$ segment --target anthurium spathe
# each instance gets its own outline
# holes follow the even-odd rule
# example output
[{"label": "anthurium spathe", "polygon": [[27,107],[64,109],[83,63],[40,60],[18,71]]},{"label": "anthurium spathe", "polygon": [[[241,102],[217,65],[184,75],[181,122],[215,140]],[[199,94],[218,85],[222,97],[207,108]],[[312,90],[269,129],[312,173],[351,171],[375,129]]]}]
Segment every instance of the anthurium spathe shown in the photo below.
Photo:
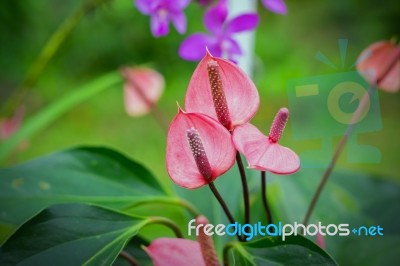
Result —
[{"label": "anthurium spathe", "polygon": [[144,67],[126,67],[121,70],[121,74],[125,77],[124,90],[124,97],[125,109],[127,113],[131,116],[139,116],[147,114],[151,109],[157,102],[161,96],[164,90],[165,84],[163,76],[158,72],[152,69]]},{"label": "anthurium spathe", "polygon": [[249,121],[255,114],[259,106],[259,94],[254,84],[248,76],[238,66],[227,60],[213,56],[207,51],[205,57],[200,61],[191,78],[185,98],[185,107],[188,112],[196,112],[205,114],[219,121],[225,127],[230,131],[236,126],[241,125]]},{"label": "anthurium spathe", "polygon": [[203,216],[201,215],[196,218],[196,227],[199,228],[197,237],[197,241],[177,238],[160,238],[151,242],[150,246],[144,248],[151,258],[154,265],[157,266],[185,266],[189,265],[200,266],[220,266],[212,237],[204,233],[204,226],[208,224],[208,220]]},{"label": "anthurium spathe", "polygon": [[255,126],[248,123],[236,128],[233,133],[233,140],[238,151],[244,154],[250,166],[248,167],[262,171],[269,171],[278,174],[290,174],[299,170],[300,162],[298,155],[290,149],[280,145],[278,142],[283,132],[289,113],[288,109],[284,108],[281,108],[275,118],[268,136],[263,135]]},{"label": "anthurium spathe", "polygon": [[397,45],[389,41],[379,41],[369,46],[362,52],[357,61],[357,69],[360,73],[368,82],[377,86],[383,90],[389,92],[396,92],[400,90],[400,45]]},{"label": "anthurium spathe", "polygon": [[178,108],[178,113],[172,122],[169,128],[167,140],[166,160],[167,170],[169,175],[175,183],[183,187],[192,189],[200,187],[210,183],[230,169],[234,163],[236,150],[233,145],[229,131],[225,129],[222,125],[207,115],[196,113],[187,113]]},{"label": "anthurium spathe", "polygon": [[151,245],[145,248],[146,252],[148,253],[152,260],[154,266],[184,266],[191,265],[206,266],[205,262],[202,256],[200,245],[198,242],[192,240],[176,238],[158,238],[151,242]]}]

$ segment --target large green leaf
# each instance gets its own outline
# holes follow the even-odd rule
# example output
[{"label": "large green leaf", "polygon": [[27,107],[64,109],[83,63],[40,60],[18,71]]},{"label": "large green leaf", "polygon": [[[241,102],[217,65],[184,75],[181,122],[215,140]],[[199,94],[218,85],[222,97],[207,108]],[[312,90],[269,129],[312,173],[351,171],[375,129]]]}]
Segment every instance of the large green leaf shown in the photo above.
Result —
[{"label": "large green leaf", "polygon": [[229,261],[229,265],[239,265],[243,266],[252,265],[336,265],[336,262],[324,251],[311,241],[301,236],[289,236],[284,241],[279,237],[265,237],[261,239],[250,242],[244,243],[237,242],[228,244],[226,257]]},{"label": "large green leaf", "polygon": [[89,205],[72,203],[68,204],[55,205],[44,210],[20,227],[0,249],[0,265],[105,265],[110,265],[116,258],[126,244],[129,239],[136,235],[142,227],[151,222],[151,219],[146,219],[128,215],[111,210]]},{"label": "large green leaf", "polygon": [[[363,261],[367,261],[371,265],[394,264],[398,261],[398,253],[400,249],[400,204],[400,184],[388,181],[371,176],[345,172],[335,171],[330,178],[319,199],[310,222],[316,224],[319,220],[323,225],[332,224],[349,224],[351,229],[361,226],[373,226],[380,225],[383,229],[384,236],[357,236],[352,233],[348,236],[325,236],[326,250],[336,258],[339,264],[354,264],[357,260],[353,253],[363,251]],[[282,221],[284,223],[302,222],[309,203],[323,173],[323,169],[304,169],[291,176],[275,176],[269,175],[268,192],[274,215],[274,222]],[[266,219],[258,198],[252,207],[254,216],[253,220]]]},{"label": "large green leaf", "polygon": [[52,154],[8,169],[0,169],[0,243],[22,223],[42,209],[54,204],[72,202],[85,202],[120,209],[142,202],[158,200],[159,201],[173,199],[168,197],[152,174],[142,166],[114,151],[104,148],[78,148]]}]

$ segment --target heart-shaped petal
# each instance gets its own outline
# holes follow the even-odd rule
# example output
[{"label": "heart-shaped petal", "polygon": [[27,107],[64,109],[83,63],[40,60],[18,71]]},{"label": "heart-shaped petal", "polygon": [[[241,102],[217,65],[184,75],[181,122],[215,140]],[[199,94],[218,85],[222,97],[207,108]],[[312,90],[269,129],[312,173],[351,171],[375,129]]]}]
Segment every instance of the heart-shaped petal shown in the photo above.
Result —
[{"label": "heart-shaped petal", "polygon": [[205,262],[202,256],[200,245],[198,242],[191,240],[175,238],[158,238],[151,242],[150,246],[146,247],[145,250],[151,258],[154,266],[184,266],[191,265],[206,266]]},{"label": "heart-shaped petal", "polygon": [[266,136],[261,133],[254,125],[248,123],[244,125],[236,127],[233,133],[233,141],[238,151],[245,155],[249,165],[249,168],[256,169],[262,171],[269,171],[276,174],[290,174],[299,170],[300,166],[300,160],[296,153],[290,149],[273,142]]},{"label": "heart-shaped petal", "polygon": [[227,60],[212,56],[208,51],[205,57],[200,61],[191,78],[185,99],[185,107],[188,112],[196,112],[205,114],[217,120],[218,118],[214,104],[213,96],[211,90],[211,83],[209,77],[208,68],[210,63],[217,66],[222,85],[219,94],[224,93],[231,123],[228,129],[232,130],[235,126],[243,124],[249,121],[255,114],[259,106],[259,94],[254,84],[248,76],[238,66]]},{"label": "heart-shaped petal", "polygon": [[[234,163],[236,150],[233,145],[229,131],[225,129],[222,125],[213,119],[205,115],[197,113],[185,113],[179,108],[178,112],[171,124],[168,133],[167,142],[166,161],[168,174],[175,183],[183,187],[193,189],[206,185],[230,169]],[[194,159],[199,149],[205,153],[205,156],[200,157],[200,160],[208,160],[209,165],[211,172],[209,177],[203,176],[201,169],[199,171],[199,160]],[[194,148],[192,145],[191,140],[188,135],[188,131],[194,130],[197,136]]]},{"label": "heart-shaped petal", "polygon": [[125,68],[121,71],[126,81],[124,85],[124,93],[125,109],[128,114],[132,116],[140,116],[150,112],[152,106],[158,101],[161,96],[163,92],[165,83],[162,75],[153,69],[141,67],[139,68]]}]

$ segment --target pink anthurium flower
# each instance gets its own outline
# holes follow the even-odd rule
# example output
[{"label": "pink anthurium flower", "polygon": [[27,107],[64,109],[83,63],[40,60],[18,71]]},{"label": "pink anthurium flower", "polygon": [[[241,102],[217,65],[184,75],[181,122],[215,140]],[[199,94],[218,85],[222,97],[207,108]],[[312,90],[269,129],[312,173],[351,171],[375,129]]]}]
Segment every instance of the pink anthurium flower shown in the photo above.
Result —
[{"label": "pink anthurium flower", "polygon": [[20,107],[13,115],[12,117],[8,118],[4,118],[0,120],[0,140],[4,140],[7,139],[19,129],[22,123],[24,116],[25,111],[23,107]]},{"label": "pink anthurium flower", "polygon": [[144,248],[145,250],[151,258],[154,266],[185,266],[189,265],[202,266],[219,266],[219,263],[212,238],[204,233],[204,227],[209,221],[203,216],[198,216],[196,219],[196,226],[203,225],[200,229],[197,237],[197,241],[175,238],[160,238],[151,242],[150,246]]},{"label": "pink anthurium flower", "polygon": [[373,44],[368,47],[362,52],[357,61],[357,69],[364,78],[370,83],[376,85],[383,90],[389,92],[396,92],[400,90],[400,46],[388,41],[381,41]]},{"label": "pink anthurium flower", "polygon": [[269,171],[276,174],[290,174],[299,170],[300,166],[300,161],[298,155],[290,149],[282,146],[278,143],[288,118],[289,112],[287,108],[281,108],[277,114],[271,127],[269,136],[264,135],[254,126],[248,123],[236,128],[233,133],[233,140],[237,150],[246,156],[250,168],[262,171]]},{"label": "pink anthurium flower", "polygon": [[207,51],[205,57],[200,61],[191,78],[185,98],[185,107],[188,112],[196,112],[205,114],[217,120],[230,131],[236,126],[241,125],[249,121],[255,114],[259,105],[259,97],[257,89],[249,77],[236,65],[227,60],[213,56]]},{"label": "pink anthurium flower", "polygon": [[192,240],[177,238],[158,238],[151,242],[151,245],[145,248],[145,250],[151,258],[154,266],[184,266],[191,265],[206,266],[206,265],[202,256],[200,245],[198,242]]},{"label": "pink anthurium flower", "polygon": [[213,119],[205,115],[197,113],[186,113],[179,108],[178,113],[173,120],[169,128],[167,139],[166,162],[168,174],[176,184],[186,188],[192,189],[200,187],[210,183],[230,169],[234,163],[236,150],[233,145],[230,134],[223,126]]},{"label": "pink anthurium flower", "polygon": [[124,90],[124,95],[125,109],[127,113],[131,116],[139,116],[144,115],[150,112],[152,107],[156,104],[159,99],[164,91],[165,83],[164,79],[162,75],[156,71],[152,69],[143,67],[135,67],[131,68],[127,67],[120,70],[125,79]]}]

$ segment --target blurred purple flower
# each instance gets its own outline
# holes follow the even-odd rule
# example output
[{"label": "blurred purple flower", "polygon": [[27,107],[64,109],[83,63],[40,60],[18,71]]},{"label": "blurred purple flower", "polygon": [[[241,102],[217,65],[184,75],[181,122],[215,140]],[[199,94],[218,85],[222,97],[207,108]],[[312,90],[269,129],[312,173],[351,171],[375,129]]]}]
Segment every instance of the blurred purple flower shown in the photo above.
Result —
[{"label": "blurred purple flower", "polygon": [[285,14],[287,13],[287,9],[284,1],[282,0],[262,0],[263,5],[272,12],[280,14]]},{"label": "blurred purple flower", "polygon": [[140,12],[151,17],[151,29],[152,33],[155,37],[166,36],[169,32],[169,26],[170,20],[178,32],[182,34],[186,32],[186,18],[183,9],[185,9],[190,2],[190,0],[136,0],[135,2],[136,6]]},{"label": "blurred purple flower", "polygon": [[207,47],[211,54],[217,57],[224,57],[229,59],[234,62],[237,55],[241,55],[242,51],[240,47],[233,37],[234,34],[241,32],[253,30],[258,25],[258,16],[254,13],[242,14],[227,21],[228,11],[226,0],[220,0],[217,4],[209,9],[204,15],[203,22],[206,28],[211,34],[199,33],[194,33],[184,40],[179,49],[179,54],[183,59],[191,61],[197,61],[204,57]]}]

